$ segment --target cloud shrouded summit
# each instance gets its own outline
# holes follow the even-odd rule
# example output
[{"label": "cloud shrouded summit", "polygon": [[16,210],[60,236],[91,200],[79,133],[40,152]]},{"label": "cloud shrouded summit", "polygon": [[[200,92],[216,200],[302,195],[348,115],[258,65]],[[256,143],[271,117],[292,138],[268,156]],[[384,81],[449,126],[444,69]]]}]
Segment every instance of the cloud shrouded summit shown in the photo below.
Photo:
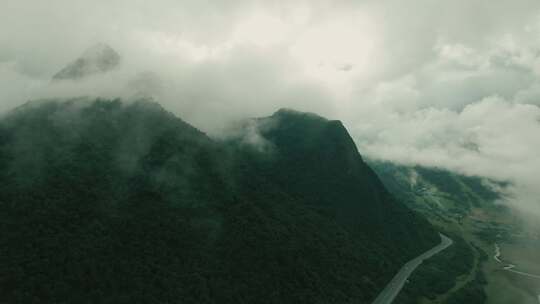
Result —
[{"label": "cloud shrouded summit", "polygon": [[116,51],[106,44],[100,43],[89,48],[78,58],[69,64],[53,76],[53,80],[59,80],[70,79],[74,80],[83,78],[90,75],[108,72],[116,68],[120,62],[120,56]]},{"label": "cloud shrouded summit", "polygon": [[[142,91],[195,125],[211,133],[221,129],[227,122],[250,116],[264,116],[282,107],[314,112],[345,121],[363,155],[405,163],[438,166],[469,174],[511,181],[515,186],[513,204],[523,210],[540,217],[538,179],[535,173],[540,167],[540,131],[540,3],[532,0],[471,1],[467,0],[436,2],[426,0],[406,1],[245,1],[210,2],[192,1],[110,1],[105,5],[94,2],[57,0],[46,2],[4,0],[2,10],[6,15],[0,20],[0,111],[6,111],[30,99],[55,96],[94,95],[130,97]],[[88,47],[102,42],[107,43],[123,58],[120,66],[98,76],[85,77],[75,82],[49,82],[53,75],[81,56]]]}]

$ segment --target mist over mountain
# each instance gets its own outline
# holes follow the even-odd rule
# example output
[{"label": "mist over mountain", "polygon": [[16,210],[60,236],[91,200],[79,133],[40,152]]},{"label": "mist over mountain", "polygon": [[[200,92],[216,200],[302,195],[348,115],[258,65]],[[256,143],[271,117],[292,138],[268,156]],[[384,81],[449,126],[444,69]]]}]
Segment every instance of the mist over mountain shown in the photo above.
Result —
[{"label": "mist over mountain", "polygon": [[[537,223],[529,221],[506,203],[513,187],[509,182],[495,180],[477,176],[468,176],[436,167],[408,166],[387,162],[383,162],[369,159],[368,162],[391,193],[410,208],[425,216],[433,225],[454,239],[455,245],[418,268],[409,279],[413,284],[407,284],[396,299],[396,303],[422,303],[427,299],[432,303],[505,303],[509,302],[524,303],[533,303],[537,301],[539,287],[536,274],[539,261],[537,253],[540,247],[540,236]],[[521,274],[512,272],[514,267],[520,267]],[[514,284],[515,289],[506,289],[507,284]],[[505,257],[505,261],[500,260],[500,256]]]},{"label": "mist over mountain", "polygon": [[76,80],[96,74],[103,73],[113,70],[118,67],[121,58],[119,54],[107,44],[99,43],[85,50],[81,56],[63,68],[52,77],[53,80]]},{"label": "mist over mountain", "polygon": [[[394,254],[398,256],[400,250],[406,249],[414,252],[415,240],[422,239],[432,234],[429,230],[419,229],[410,229],[416,225],[427,228],[427,221],[413,213],[392,197],[369,166],[363,161],[352,139],[341,122],[336,120],[329,120],[313,114],[282,109],[268,117],[255,119],[252,123],[256,124],[260,139],[268,147],[265,154],[256,153],[243,156],[258,172],[266,176],[296,197],[300,198],[310,206],[331,214],[343,225],[359,238],[364,238],[366,243],[377,244],[382,238],[389,244],[402,243],[399,247],[385,249],[388,251],[397,250]],[[240,136],[236,141],[249,152],[250,143],[246,144],[245,137]],[[392,219],[405,218],[406,221]]]},{"label": "mist over mountain", "polygon": [[439,168],[416,166],[407,166],[386,162],[370,160],[369,164],[375,170],[387,189],[408,206],[415,210],[419,211],[429,218],[448,218],[459,219],[471,213],[473,209],[487,210],[492,209],[498,209],[503,210],[508,208],[504,203],[506,189],[510,186],[508,182],[492,180],[475,176],[466,176]]},{"label": "mist over mountain", "polygon": [[7,302],[79,302],[83,301],[125,303],[136,301],[160,303],[296,303],[370,301],[401,265],[439,241],[438,235],[425,220],[394,199],[362,159],[343,125],[312,114],[282,110],[269,117],[254,120],[260,125],[273,121],[268,129],[258,128],[260,137],[273,147],[267,151],[237,139],[214,140],[152,102],[142,100],[126,103],[116,100],[81,98],[64,101],[58,100],[36,101],[15,109],[0,121],[0,243],[3,249],[0,259],[1,277],[0,300]]},{"label": "mist over mountain", "polygon": [[2,0],[0,24],[0,267],[0,303],[263,303],[536,304],[540,298],[540,152],[540,2],[536,0],[462,0],[446,1],[350,0],[224,1],[168,0],[142,1]]},{"label": "mist over mountain", "polygon": [[[47,97],[100,96],[110,98],[131,96],[134,90],[126,90],[126,84],[143,71],[154,72],[164,89],[144,88],[145,96],[152,95],[171,111],[202,130],[212,132],[235,120],[267,115],[279,108],[288,107],[338,118],[346,124],[355,142],[366,156],[401,164],[443,168],[464,174],[512,181],[512,195],[507,204],[520,210],[534,221],[540,216],[537,170],[540,166],[538,155],[540,126],[539,35],[540,4],[533,0],[502,0],[497,2],[460,0],[438,3],[416,0],[406,4],[394,0],[336,1],[325,0],[310,2],[299,0],[273,2],[232,0],[226,3],[211,3],[188,0],[176,2],[158,0],[155,4],[112,0],[106,5],[91,1],[86,3],[61,0],[38,4],[28,0],[5,0],[6,18],[2,19],[0,38],[0,111],[4,112],[27,101]],[[51,77],[69,62],[79,57],[90,44],[107,41],[122,58],[122,64],[109,72],[84,77],[76,81],[56,81],[51,90]],[[440,19],[441,10],[447,14]]]}]

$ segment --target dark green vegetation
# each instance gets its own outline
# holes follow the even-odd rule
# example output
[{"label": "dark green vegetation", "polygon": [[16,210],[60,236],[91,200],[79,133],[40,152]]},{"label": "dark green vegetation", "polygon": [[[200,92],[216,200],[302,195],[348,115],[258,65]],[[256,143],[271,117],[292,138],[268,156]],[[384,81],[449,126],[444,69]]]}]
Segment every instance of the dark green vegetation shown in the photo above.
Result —
[{"label": "dark green vegetation", "polygon": [[438,235],[426,221],[392,198],[362,159],[341,122],[283,110],[268,118],[255,121],[268,148],[264,153],[256,146],[243,144],[242,136],[223,142],[215,141],[153,103],[143,101],[127,104],[115,101],[81,99],[63,102],[45,101],[28,104],[8,114],[0,123],[0,274],[0,303],[341,303],[355,301],[370,302],[404,262],[438,243]]},{"label": "dark green vegetation", "polygon": [[436,168],[429,168],[417,166],[411,167],[375,161],[369,163],[374,168],[391,193],[403,201],[411,208],[423,214],[455,241],[454,245],[423,263],[413,274],[410,279],[411,283],[406,285],[398,297],[398,303],[417,303],[423,298],[428,299],[434,303],[484,303],[486,299],[484,288],[486,283],[481,265],[488,257],[482,249],[473,244],[479,241],[486,241],[490,243],[507,238],[507,231],[499,224],[484,221],[472,216],[474,210],[484,212],[507,212],[504,208],[494,202],[501,197],[497,190],[506,187],[507,183],[466,176]]},{"label": "dark green vegetation", "polygon": [[449,219],[459,220],[474,208],[504,208],[493,203],[497,199],[501,198],[500,193],[494,189],[507,187],[507,183],[467,176],[436,168],[430,168],[419,166],[409,167],[386,162],[370,161],[369,165],[374,168],[381,180],[391,193],[410,207],[426,216],[443,222]]},{"label": "dark green vegetation", "polygon": [[[453,245],[426,261],[414,272],[396,300],[397,303],[409,304],[419,303],[424,297],[432,301],[439,299],[436,303],[452,304],[463,303],[484,303],[486,299],[486,295],[484,288],[487,282],[482,271],[482,263],[487,260],[488,256],[481,248],[470,244],[457,235],[449,235],[454,241]],[[456,287],[456,283],[460,280],[467,280],[461,287]],[[441,301],[441,296],[447,294],[448,296],[444,297]],[[478,259],[474,258],[476,254],[480,257]]]},{"label": "dark green vegetation", "polygon": [[[241,155],[250,165],[251,175],[261,174],[307,206],[321,214],[333,218],[360,242],[372,244],[374,251],[374,259],[369,265],[381,263],[378,254],[394,256],[399,260],[403,252],[417,252],[415,240],[429,238],[435,243],[440,239],[429,229],[410,230],[410,226],[427,227],[425,219],[419,217],[396,201],[388,192],[372,170],[361,158],[352,139],[340,121],[330,121],[312,114],[301,113],[289,110],[280,110],[270,117],[256,120],[260,134],[267,142],[268,153],[263,154],[254,152],[252,146],[239,145],[236,155]],[[398,241],[400,246],[388,245]],[[376,244],[382,244],[379,249]]]},{"label": "dark green vegetation", "polygon": [[483,184],[481,179],[477,177],[473,177],[458,175],[457,177],[448,171],[435,168],[427,168],[416,165],[415,169],[421,177],[431,182],[440,191],[454,195],[457,200],[469,203],[472,206],[480,206],[479,200],[492,201],[499,198],[499,194]]},{"label": "dark green vegetation", "polygon": [[413,273],[409,279],[410,284],[406,284],[396,300],[399,303],[418,303],[424,297],[433,300],[451,289],[455,286],[457,278],[463,275],[467,275],[471,270],[475,261],[473,251],[463,239],[458,236],[451,235],[450,237],[455,241],[453,245],[429,259],[423,262],[421,266]]},{"label": "dark green vegetation", "polygon": [[488,257],[486,253],[482,251],[483,250],[475,246],[475,250],[480,254],[480,258],[477,262],[477,266],[474,274],[474,278],[457,291],[452,293],[446,300],[445,304],[477,303],[483,303],[487,300],[487,296],[484,288],[487,283],[487,281],[481,268],[482,263],[487,260]]},{"label": "dark green vegetation", "polygon": [[474,231],[474,235],[479,239],[489,244],[493,244],[497,242],[512,242],[513,237],[512,232],[520,230],[514,225],[512,230],[509,229],[508,224],[506,227],[502,225],[494,223],[485,223],[476,231]]}]

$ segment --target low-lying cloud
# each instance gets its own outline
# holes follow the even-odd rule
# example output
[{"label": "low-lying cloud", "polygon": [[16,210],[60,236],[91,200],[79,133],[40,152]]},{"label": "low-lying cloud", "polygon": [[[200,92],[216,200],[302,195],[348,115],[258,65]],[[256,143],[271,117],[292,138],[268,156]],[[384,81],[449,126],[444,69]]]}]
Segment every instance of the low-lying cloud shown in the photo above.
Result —
[{"label": "low-lying cloud", "polygon": [[[472,1],[466,0],[435,2],[427,0],[405,1],[251,1],[202,2],[198,1],[117,1],[98,2],[55,0],[45,2],[5,0],[2,9],[5,14],[0,23],[0,111],[5,112],[28,100],[47,97],[96,96],[129,98],[148,94],[185,120],[210,133],[216,133],[231,121],[253,116],[265,116],[282,107],[314,112],[346,122],[363,155],[402,163],[437,166],[469,174],[510,181],[514,186],[511,204],[521,210],[540,217],[540,191],[537,186],[540,181],[535,173],[540,167],[540,80],[540,3],[532,0]],[[122,57],[120,68],[78,81],[51,82],[51,77],[90,46],[99,42],[109,43]]]}]

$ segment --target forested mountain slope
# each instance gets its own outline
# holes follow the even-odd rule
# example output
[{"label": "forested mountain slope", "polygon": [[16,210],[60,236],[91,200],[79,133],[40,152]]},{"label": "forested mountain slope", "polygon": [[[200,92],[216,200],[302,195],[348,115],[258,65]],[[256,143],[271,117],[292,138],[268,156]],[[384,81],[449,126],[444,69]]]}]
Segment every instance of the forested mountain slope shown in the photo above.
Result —
[{"label": "forested mountain slope", "polygon": [[407,166],[386,162],[369,160],[369,164],[376,172],[389,191],[412,209],[422,213],[427,216],[440,219],[451,218],[459,219],[470,212],[474,208],[504,208],[493,203],[501,198],[507,183],[474,176],[467,176],[438,168],[418,166]]},{"label": "forested mountain slope", "polygon": [[326,303],[369,302],[403,262],[437,243],[438,235],[425,220],[394,199],[362,159],[342,123],[307,114],[281,110],[269,118],[255,120],[257,124],[271,121],[269,126],[257,129],[257,135],[269,146],[266,150],[236,138],[215,141],[151,101],[124,102],[119,101],[82,98],[64,101],[50,100],[29,103],[8,113],[0,121],[0,292],[0,302],[20,303]]}]

